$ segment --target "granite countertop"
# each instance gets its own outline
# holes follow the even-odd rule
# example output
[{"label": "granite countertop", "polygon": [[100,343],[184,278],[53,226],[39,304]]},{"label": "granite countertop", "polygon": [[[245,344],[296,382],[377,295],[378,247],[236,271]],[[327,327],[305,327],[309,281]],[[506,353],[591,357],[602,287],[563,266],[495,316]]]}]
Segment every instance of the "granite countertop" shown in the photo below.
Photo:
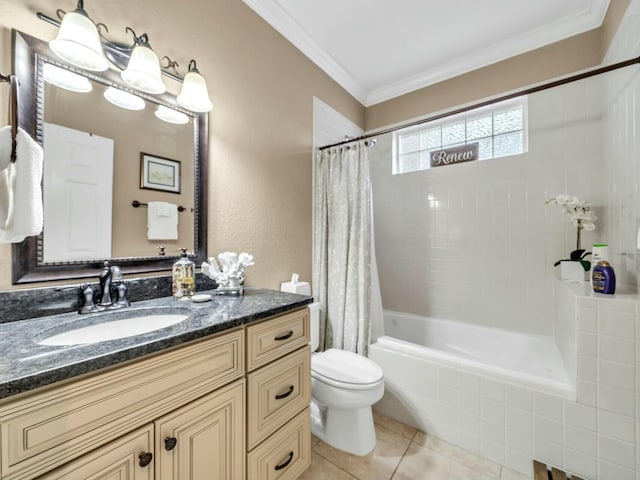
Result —
[{"label": "granite countertop", "polygon": [[[215,291],[201,292],[213,294],[211,301],[203,303],[187,301],[176,301],[171,297],[136,302],[130,308],[86,315],[69,313],[0,324],[0,398],[4,398],[156,352],[264,318],[302,307],[311,302],[312,298],[307,296],[247,287],[243,296],[236,297],[215,295]],[[189,319],[169,327],[135,336],[108,341],[71,346],[48,346],[37,343],[48,337],[70,330],[108,321],[121,319],[146,313],[153,313],[154,308],[163,313],[181,313],[190,315]]]}]

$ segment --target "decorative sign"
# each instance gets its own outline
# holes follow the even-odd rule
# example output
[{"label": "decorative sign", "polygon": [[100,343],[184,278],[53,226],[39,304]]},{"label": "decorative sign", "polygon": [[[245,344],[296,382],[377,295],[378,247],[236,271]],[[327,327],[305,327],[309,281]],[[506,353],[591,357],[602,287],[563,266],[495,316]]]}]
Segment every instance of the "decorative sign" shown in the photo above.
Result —
[{"label": "decorative sign", "polygon": [[432,152],[430,157],[431,167],[435,167],[477,160],[479,146],[478,142],[457,146]]}]

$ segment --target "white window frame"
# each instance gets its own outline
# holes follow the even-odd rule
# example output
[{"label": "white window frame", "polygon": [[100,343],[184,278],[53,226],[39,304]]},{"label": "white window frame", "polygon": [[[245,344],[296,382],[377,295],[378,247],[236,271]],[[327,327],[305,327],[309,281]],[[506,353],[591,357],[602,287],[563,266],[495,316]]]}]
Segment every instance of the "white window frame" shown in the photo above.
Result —
[{"label": "white window frame", "polygon": [[[494,134],[493,127],[490,135],[469,141],[466,140],[467,131],[466,126],[466,122],[489,112],[499,112],[510,108],[517,105],[522,107],[522,152],[513,155],[520,155],[528,152],[528,96],[521,96],[512,99],[478,108],[458,114],[449,116],[429,122],[395,131],[393,134],[393,151],[392,174],[401,174],[417,172],[429,169],[431,165],[421,166],[417,169],[405,171],[400,171],[399,137],[404,135],[432,129],[435,127],[456,123],[462,120],[465,120],[465,142],[463,143],[450,145],[451,146],[462,145],[491,137],[492,139],[499,136],[520,131],[516,130],[512,132]],[[417,153],[434,151],[436,149],[418,149]],[[505,158],[504,156],[498,157],[491,157],[482,159],[482,161],[497,158]],[[437,148],[445,148],[449,145]]]}]

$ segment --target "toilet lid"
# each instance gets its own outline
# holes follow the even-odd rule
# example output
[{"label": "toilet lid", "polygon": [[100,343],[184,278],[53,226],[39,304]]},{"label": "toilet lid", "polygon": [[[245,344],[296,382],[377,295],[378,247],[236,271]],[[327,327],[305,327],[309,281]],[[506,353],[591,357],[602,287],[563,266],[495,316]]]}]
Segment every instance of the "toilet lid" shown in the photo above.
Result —
[{"label": "toilet lid", "polygon": [[375,362],[361,355],[354,353],[337,349],[331,349],[314,355],[312,362],[312,373],[316,378],[319,376],[339,383],[356,385],[368,385],[380,382],[383,378],[383,371]]}]

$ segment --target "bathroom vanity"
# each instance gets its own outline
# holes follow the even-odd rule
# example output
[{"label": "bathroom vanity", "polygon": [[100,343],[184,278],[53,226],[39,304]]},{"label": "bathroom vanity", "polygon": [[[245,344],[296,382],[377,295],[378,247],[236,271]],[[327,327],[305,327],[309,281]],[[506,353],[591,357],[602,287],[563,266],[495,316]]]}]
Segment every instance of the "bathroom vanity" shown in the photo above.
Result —
[{"label": "bathroom vanity", "polygon": [[132,310],[176,307],[191,312],[187,320],[169,327],[132,337],[86,345],[51,347],[37,343],[60,331],[83,327],[93,317],[70,314],[0,324],[0,342],[7,352],[0,367],[0,477],[6,480],[39,478],[48,479],[118,478],[123,479],[295,479],[310,466],[310,366],[308,297],[252,288],[241,298],[214,298],[214,302],[201,305],[162,299],[138,303]]}]

